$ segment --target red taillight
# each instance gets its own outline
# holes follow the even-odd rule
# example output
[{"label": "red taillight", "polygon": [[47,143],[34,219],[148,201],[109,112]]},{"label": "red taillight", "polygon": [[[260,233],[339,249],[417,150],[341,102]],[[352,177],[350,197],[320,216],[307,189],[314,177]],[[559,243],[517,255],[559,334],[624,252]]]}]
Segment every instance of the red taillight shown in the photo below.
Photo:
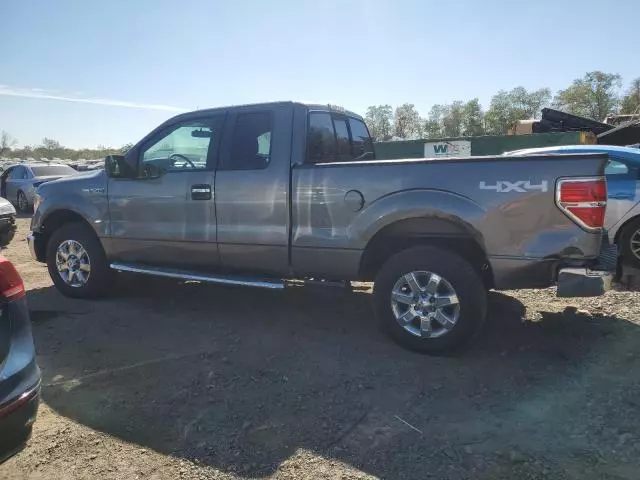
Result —
[{"label": "red taillight", "polygon": [[0,257],[0,296],[3,300],[8,301],[19,299],[25,297],[25,290],[23,281],[12,263],[7,259],[1,256]]},{"label": "red taillight", "polygon": [[557,189],[557,205],[571,218],[582,226],[591,229],[598,229],[604,226],[607,199],[607,186],[604,178],[590,178],[588,179],[568,179],[559,181]]}]

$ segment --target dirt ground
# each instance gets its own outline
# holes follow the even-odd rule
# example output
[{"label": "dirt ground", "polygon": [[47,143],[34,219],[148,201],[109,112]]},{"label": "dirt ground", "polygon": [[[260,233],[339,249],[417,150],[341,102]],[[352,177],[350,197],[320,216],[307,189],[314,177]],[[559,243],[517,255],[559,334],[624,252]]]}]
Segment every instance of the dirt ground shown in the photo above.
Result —
[{"label": "dirt ground", "polygon": [[225,479],[229,478],[332,479],[388,478],[393,479],[637,479],[640,474],[640,299],[639,292],[613,291],[601,298],[566,301],[554,297],[553,290],[492,293],[487,325],[471,349],[455,357],[434,358],[404,351],[380,333],[372,316],[369,291],[364,286],[353,294],[315,287],[293,288],[280,292],[190,284],[123,275],[109,299],[90,302],[63,298],[52,286],[45,267],[30,260],[25,240],[29,219],[19,219],[20,231],[4,254],[16,264],[27,284],[39,364],[43,373],[43,400],[32,438],[24,450],[0,466],[0,479]]}]

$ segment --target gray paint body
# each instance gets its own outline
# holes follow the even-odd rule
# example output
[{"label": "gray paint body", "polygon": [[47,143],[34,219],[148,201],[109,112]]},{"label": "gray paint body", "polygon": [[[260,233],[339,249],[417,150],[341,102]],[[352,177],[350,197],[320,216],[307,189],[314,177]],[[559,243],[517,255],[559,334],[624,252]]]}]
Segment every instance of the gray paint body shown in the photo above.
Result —
[{"label": "gray paint body", "polygon": [[[228,155],[229,119],[239,112],[268,109],[275,114],[270,165],[262,170],[216,170],[216,158],[208,171],[169,172],[157,179],[110,179],[103,170],[45,184],[38,190],[43,199],[32,220],[32,231],[41,234],[49,216],[64,209],[81,215],[100,237],[109,259],[214,271],[227,270],[256,273],[261,272],[282,277],[308,276],[347,279],[359,279],[363,253],[374,236],[386,227],[415,218],[427,223],[420,236],[472,238],[483,248],[493,272],[496,288],[540,287],[554,282],[559,265],[585,265],[599,255],[602,233],[583,230],[555,206],[555,182],[562,177],[590,177],[603,175],[606,155],[554,155],[519,157],[476,157],[461,159],[420,159],[304,165],[307,111],[328,108],[291,103],[278,103],[197,112],[176,117],[156,130],[193,115],[227,116],[219,149],[221,156]],[[529,181],[533,186],[547,182],[548,191],[500,192],[480,188],[481,181],[491,185],[499,181]],[[212,200],[193,200],[190,193],[192,185],[212,185]],[[127,155],[136,155],[145,138]]]}]

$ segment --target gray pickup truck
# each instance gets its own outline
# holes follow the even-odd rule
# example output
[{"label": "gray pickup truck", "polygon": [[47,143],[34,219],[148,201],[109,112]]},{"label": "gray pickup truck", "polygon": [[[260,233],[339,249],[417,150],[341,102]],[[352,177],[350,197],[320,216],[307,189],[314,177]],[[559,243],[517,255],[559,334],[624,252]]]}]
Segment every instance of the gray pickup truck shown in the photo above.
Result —
[{"label": "gray pickup truck", "polygon": [[607,193],[603,173],[607,155],[594,154],[392,160],[376,159],[368,129],[360,116],[336,107],[286,102],[201,110],[176,116],[155,129],[123,156],[106,157],[105,169],[47,183],[38,188],[29,242],[34,258],[47,264],[53,282],[63,294],[74,297],[92,297],[110,290],[113,271],[132,272],[208,282],[283,289],[287,280],[308,278],[349,281],[373,281],[376,315],[394,339],[406,347],[433,354],[460,346],[475,334],[485,319],[488,289],[545,288],[557,282],[560,295],[601,295],[611,274],[601,253]]}]

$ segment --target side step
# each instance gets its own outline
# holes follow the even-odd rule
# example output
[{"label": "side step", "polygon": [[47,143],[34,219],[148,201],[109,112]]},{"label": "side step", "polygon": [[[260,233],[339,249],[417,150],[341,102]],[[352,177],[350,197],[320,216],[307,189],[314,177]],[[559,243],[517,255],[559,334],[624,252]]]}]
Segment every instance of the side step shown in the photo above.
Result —
[{"label": "side step", "polygon": [[282,280],[262,279],[230,276],[188,271],[169,268],[161,268],[144,265],[119,263],[111,263],[110,268],[118,271],[136,273],[192,281],[206,282],[227,285],[246,286],[270,289],[285,289],[285,284]]}]

